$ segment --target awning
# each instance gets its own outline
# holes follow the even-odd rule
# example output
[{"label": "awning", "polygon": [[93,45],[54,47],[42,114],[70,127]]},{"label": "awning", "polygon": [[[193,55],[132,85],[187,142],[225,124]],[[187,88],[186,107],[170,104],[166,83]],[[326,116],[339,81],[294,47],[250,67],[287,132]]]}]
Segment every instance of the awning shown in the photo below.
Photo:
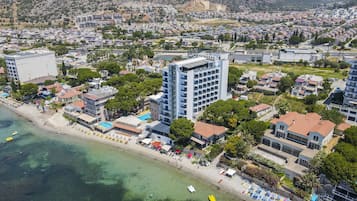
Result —
[{"label": "awning", "polygon": [[228,169],[228,172],[227,170],[226,175],[232,177],[236,172],[236,171],[232,169]]},{"label": "awning", "polygon": [[151,143],[152,139],[150,138],[146,138],[140,142],[144,143],[143,144],[149,145]]},{"label": "awning", "polygon": [[191,137],[190,139],[195,142],[201,145],[204,145],[205,143],[205,142],[194,137]]},{"label": "awning", "polygon": [[171,146],[169,145],[166,145],[162,146],[162,149],[166,151],[167,153],[171,148]]}]

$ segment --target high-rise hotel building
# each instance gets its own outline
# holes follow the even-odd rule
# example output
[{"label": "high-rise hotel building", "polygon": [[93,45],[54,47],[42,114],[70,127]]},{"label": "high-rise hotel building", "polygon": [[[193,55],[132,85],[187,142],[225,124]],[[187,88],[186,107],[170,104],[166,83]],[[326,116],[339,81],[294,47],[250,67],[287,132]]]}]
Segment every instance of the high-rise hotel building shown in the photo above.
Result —
[{"label": "high-rise hotel building", "polygon": [[343,106],[340,111],[347,116],[347,120],[357,123],[357,60],[353,61],[350,70],[349,74],[347,78],[345,91],[344,93],[344,97]]},{"label": "high-rise hotel building", "polygon": [[174,119],[182,117],[193,120],[207,107],[214,102],[221,99],[225,100],[229,98],[227,87],[228,81],[228,66],[229,62],[228,58],[228,54],[223,53],[221,54],[212,54],[202,57],[197,57],[171,63],[163,71],[163,95],[160,104],[160,120],[166,124],[170,124]]}]

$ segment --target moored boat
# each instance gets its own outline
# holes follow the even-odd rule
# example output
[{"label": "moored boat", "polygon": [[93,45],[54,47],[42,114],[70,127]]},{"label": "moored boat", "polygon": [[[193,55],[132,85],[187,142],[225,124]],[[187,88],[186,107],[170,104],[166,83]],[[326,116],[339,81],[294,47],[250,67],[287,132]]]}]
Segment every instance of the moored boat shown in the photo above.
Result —
[{"label": "moored boat", "polygon": [[187,188],[189,192],[193,193],[194,191],[195,193],[195,188],[191,185],[190,184]]},{"label": "moored boat", "polygon": [[6,142],[10,142],[14,140],[13,137],[7,137],[6,140]]}]

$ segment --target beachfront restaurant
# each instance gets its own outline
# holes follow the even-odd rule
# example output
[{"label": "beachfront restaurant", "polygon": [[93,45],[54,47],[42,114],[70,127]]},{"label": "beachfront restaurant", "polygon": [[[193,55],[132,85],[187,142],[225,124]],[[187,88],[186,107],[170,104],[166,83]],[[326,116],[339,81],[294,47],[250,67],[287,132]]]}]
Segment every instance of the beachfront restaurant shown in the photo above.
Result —
[{"label": "beachfront restaurant", "polygon": [[140,128],[142,121],[137,118],[138,117],[132,116],[124,116],[126,117],[121,117],[114,121],[113,127],[119,132],[121,133],[133,135],[138,135],[142,133],[142,129]]},{"label": "beachfront restaurant", "polygon": [[174,145],[173,144],[173,140],[170,138],[168,136],[170,132],[170,128],[168,125],[164,124],[159,121],[153,121],[146,126],[146,130],[150,136],[153,141],[159,141],[164,144]]},{"label": "beachfront restaurant", "polygon": [[96,118],[91,116],[87,114],[81,113],[83,114],[80,114],[77,118],[78,123],[82,125],[92,129],[92,125],[97,122],[97,119]]}]

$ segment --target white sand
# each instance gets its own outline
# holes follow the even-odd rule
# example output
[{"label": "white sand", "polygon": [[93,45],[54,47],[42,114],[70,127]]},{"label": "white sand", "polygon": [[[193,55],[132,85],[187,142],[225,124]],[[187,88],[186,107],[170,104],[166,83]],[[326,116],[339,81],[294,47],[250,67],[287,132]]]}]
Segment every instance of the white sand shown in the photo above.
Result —
[{"label": "white sand", "polygon": [[240,176],[236,175],[232,178],[219,174],[220,169],[216,168],[217,160],[213,161],[208,167],[199,166],[198,164],[192,164],[191,160],[181,156],[181,159],[175,158],[165,154],[162,154],[157,151],[148,148],[138,144],[136,144],[136,137],[131,137],[127,144],[118,142],[93,135],[94,132],[83,126],[77,124],[73,126],[70,126],[68,121],[62,116],[63,111],[53,114],[42,113],[33,105],[29,105],[25,104],[16,108],[6,104],[2,104],[16,113],[24,117],[42,129],[44,129],[59,134],[64,134],[74,136],[85,139],[96,141],[121,148],[122,149],[146,156],[154,160],[158,160],[193,176],[199,179],[205,180],[223,191],[233,194],[244,200],[253,200],[240,192],[247,190],[248,186],[246,183]]}]

